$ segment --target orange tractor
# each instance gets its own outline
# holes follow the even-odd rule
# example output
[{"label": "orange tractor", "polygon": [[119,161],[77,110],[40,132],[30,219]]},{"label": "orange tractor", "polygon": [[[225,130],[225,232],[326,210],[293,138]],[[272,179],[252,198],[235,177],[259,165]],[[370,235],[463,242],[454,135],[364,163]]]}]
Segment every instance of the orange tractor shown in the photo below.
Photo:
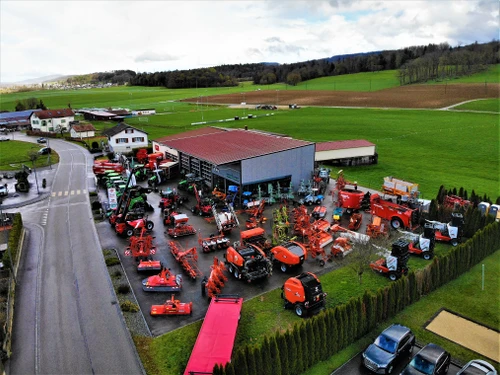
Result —
[{"label": "orange tractor", "polygon": [[150,313],[152,316],[169,315],[192,315],[192,307],[193,303],[191,302],[187,303],[183,303],[178,300],[176,300],[174,294],[172,294],[171,299],[167,300],[164,304],[160,305],[152,305],[151,308]]},{"label": "orange tractor", "polygon": [[293,309],[298,317],[303,317],[317,313],[325,307],[327,294],[323,292],[319,278],[314,274],[309,272],[305,272],[294,277],[288,278],[282,287],[282,291],[281,296],[284,301],[284,305],[285,309]]}]

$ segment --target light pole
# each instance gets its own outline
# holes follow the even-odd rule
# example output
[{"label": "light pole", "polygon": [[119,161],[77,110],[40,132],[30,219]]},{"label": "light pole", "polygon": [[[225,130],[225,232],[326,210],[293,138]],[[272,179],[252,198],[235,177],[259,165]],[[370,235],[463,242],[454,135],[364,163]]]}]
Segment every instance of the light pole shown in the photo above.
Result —
[{"label": "light pole", "polygon": [[37,160],[38,156],[38,152],[32,149],[29,153],[30,160],[32,161],[32,165],[35,177],[35,182],[37,190],[37,194],[40,194],[39,189],[37,178],[36,170],[35,165],[35,161]]}]

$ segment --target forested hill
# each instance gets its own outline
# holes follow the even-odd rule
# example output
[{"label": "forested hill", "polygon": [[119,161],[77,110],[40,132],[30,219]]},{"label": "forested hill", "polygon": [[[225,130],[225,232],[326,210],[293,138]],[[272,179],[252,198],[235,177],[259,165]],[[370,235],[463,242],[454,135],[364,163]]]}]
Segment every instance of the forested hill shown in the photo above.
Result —
[{"label": "forested hill", "polygon": [[[224,65],[207,68],[146,73],[138,73],[128,70],[93,74],[79,77],[91,78],[92,83],[125,83],[141,86],[158,86],[170,88],[221,87],[237,86],[241,81],[250,81],[260,85],[279,83],[296,85],[300,82],[316,78],[356,73],[398,69],[400,85],[430,80],[451,78],[471,74],[486,69],[488,65],[500,63],[500,41],[494,41],[481,44],[476,43],[458,47],[452,47],[446,43],[407,47],[403,49],[335,56],[328,58],[289,64],[261,63]],[[71,78],[77,82],[77,77]]]}]

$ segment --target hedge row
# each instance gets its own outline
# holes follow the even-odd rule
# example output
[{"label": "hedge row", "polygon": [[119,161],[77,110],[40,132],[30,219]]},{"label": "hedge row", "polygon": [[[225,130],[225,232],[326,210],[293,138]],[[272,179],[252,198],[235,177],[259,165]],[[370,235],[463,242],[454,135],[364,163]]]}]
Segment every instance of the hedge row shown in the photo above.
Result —
[{"label": "hedge row", "polygon": [[12,258],[12,264],[15,264],[19,255],[18,252],[20,239],[22,234],[23,226],[22,217],[20,213],[16,213],[14,216],[12,227],[10,231],[8,242],[8,246],[9,252],[7,250],[3,256],[3,262],[6,268],[11,268],[11,256]]},{"label": "hedge row", "polygon": [[[431,263],[423,269],[411,272],[406,276],[373,293],[367,291],[362,297],[352,298],[348,302],[326,310],[311,319],[301,322],[285,332],[278,332],[266,338],[260,346],[248,345],[234,354],[232,361],[224,366],[215,365],[213,375],[257,375],[265,373],[276,375],[288,375],[299,374],[319,362],[327,359],[365,335],[382,322],[398,313],[427,294],[459,276],[486,257],[500,248],[500,222],[493,222],[479,231],[465,243],[453,249],[443,257],[435,257]],[[269,372],[269,365],[273,367]]]}]

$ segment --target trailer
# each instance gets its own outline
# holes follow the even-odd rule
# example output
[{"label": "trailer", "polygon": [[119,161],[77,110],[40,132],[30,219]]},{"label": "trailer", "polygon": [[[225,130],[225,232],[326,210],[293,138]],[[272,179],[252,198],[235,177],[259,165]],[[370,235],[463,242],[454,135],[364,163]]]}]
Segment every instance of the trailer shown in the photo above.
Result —
[{"label": "trailer", "polygon": [[194,346],[183,375],[206,374],[212,374],[215,364],[219,364],[224,365],[230,361],[241,313],[243,298],[236,295],[219,295],[212,299]]},{"label": "trailer", "polygon": [[371,214],[390,221],[390,224],[393,229],[407,228],[411,230],[415,229],[418,225],[420,214],[419,209],[413,209],[383,199],[376,193],[371,195],[370,199],[371,209]]},{"label": "trailer", "polygon": [[382,188],[383,192],[392,195],[399,197],[404,201],[413,198],[418,198],[419,194],[419,185],[414,183],[401,180],[390,176],[384,178],[384,180]]}]

